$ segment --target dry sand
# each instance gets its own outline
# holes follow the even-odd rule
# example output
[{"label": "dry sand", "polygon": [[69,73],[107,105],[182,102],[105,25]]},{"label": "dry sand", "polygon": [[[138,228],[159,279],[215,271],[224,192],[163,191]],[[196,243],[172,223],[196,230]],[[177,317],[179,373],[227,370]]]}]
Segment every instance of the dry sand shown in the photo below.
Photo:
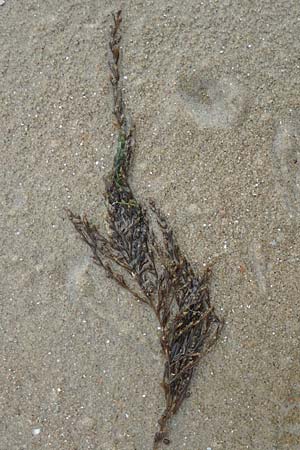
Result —
[{"label": "dry sand", "polygon": [[[123,48],[124,88],[127,105],[136,123],[138,144],[131,181],[139,199],[153,197],[168,216],[183,251],[201,272],[204,263],[215,261],[212,288],[213,300],[217,310],[227,321],[221,340],[196,371],[191,395],[174,421],[169,450],[300,450],[299,264],[300,258],[300,71],[299,48],[300,20],[299,1],[178,1],[127,0],[124,4]],[[106,214],[102,201],[103,177],[108,173],[114,153],[111,119],[111,98],[107,74],[107,41],[111,12],[120,7],[116,1],[8,0],[0,7],[1,183],[1,291],[0,447],[4,450],[46,449],[65,450],[150,450],[157,420],[164,404],[158,383],[164,363],[159,353],[158,332],[153,315],[110,281],[90,260],[88,248],[78,240],[63,211],[64,206],[93,216],[101,223]]]}]

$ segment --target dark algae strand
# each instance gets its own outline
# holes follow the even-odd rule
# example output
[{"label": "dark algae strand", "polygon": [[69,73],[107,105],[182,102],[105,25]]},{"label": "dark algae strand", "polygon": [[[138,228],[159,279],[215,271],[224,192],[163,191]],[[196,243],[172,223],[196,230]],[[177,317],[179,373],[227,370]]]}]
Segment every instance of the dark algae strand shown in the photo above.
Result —
[{"label": "dark algae strand", "polygon": [[94,262],[105,270],[106,274],[131,293],[139,303],[143,303],[153,310],[161,330],[160,343],[165,360],[162,385],[165,399],[165,408],[158,422],[158,429],[154,437],[153,450],[158,450],[162,444],[169,444],[170,424],[172,417],[176,414],[185,398],[189,396],[190,384],[196,365],[217,340],[223,323],[217,316],[211,303],[209,290],[210,270],[206,270],[201,276],[197,275],[191,265],[180,251],[173,234],[164,216],[156,206],[154,201],[150,201],[147,208],[139,203],[134,196],[128,181],[131,159],[135,147],[134,126],[125,110],[120,79],[121,10],[113,16],[109,45],[110,51],[109,69],[113,95],[113,107],[114,121],[117,131],[117,147],[112,170],[106,181],[105,195],[107,202],[109,235],[106,236],[84,216],[76,215],[68,210],[68,215],[76,230],[92,250]]}]

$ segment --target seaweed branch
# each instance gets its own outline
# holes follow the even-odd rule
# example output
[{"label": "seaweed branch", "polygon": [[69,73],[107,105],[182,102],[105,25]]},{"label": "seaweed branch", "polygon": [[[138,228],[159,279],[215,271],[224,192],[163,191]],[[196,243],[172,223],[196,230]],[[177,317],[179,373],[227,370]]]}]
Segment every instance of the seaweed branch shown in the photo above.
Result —
[{"label": "seaweed branch", "polygon": [[117,133],[117,148],[112,171],[106,182],[105,196],[107,201],[108,214],[109,236],[104,236],[95,225],[91,224],[86,216],[78,216],[67,210],[68,216],[79,234],[92,250],[94,262],[105,270],[106,274],[131,293],[137,301],[147,304],[154,312],[161,329],[160,343],[165,359],[165,364],[162,384],[165,397],[165,409],[158,422],[159,428],[154,437],[153,450],[158,449],[161,443],[169,444],[169,424],[172,417],[179,409],[183,401],[189,394],[189,388],[195,366],[216,341],[222,326],[222,322],[215,313],[210,301],[209,288],[210,270],[206,270],[202,276],[197,276],[191,265],[181,252],[177,244],[164,216],[151,200],[147,209],[140,204],[134,196],[128,181],[130,165],[135,145],[134,126],[126,112],[121,89],[120,72],[121,10],[112,16],[114,21],[111,31],[109,44],[110,50],[110,79],[113,95],[113,111]]}]

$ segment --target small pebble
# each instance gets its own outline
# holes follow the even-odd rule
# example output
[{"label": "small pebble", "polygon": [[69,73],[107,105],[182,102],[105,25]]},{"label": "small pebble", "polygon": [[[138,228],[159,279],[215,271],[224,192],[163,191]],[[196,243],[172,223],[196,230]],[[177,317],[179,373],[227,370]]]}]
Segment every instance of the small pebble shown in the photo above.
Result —
[{"label": "small pebble", "polygon": [[6,0],[0,0],[0,6],[3,6],[4,5]]},{"label": "small pebble", "polygon": [[41,428],[39,427],[34,427],[32,430],[32,435],[34,436],[38,436],[40,434],[41,430]]}]

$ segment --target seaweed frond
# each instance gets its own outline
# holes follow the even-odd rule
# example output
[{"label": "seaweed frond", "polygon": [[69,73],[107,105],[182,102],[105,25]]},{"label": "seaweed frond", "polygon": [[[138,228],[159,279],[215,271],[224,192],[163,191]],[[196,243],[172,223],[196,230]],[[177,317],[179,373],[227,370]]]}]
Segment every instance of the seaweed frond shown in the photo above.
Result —
[{"label": "seaweed frond", "polygon": [[114,23],[111,29],[110,42],[110,79],[113,95],[113,109],[117,130],[117,147],[112,171],[106,182],[106,196],[108,208],[108,223],[110,231],[109,236],[105,236],[84,216],[78,216],[68,210],[68,217],[81,237],[92,250],[94,262],[105,270],[106,274],[131,293],[138,302],[144,303],[152,309],[158,321],[161,330],[160,343],[165,359],[165,364],[162,384],[166,403],[165,409],[159,421],[159,430],[155,433],[153,449],[158,449],[161,443],[169,444],[169,424],[172,417],[179,409],[184,399],[188,397],[190,384],[195,366],[216,341],[222,326],[222,322],[215,313],[210,301],[209,288],[210,270],[206,270],[200,277],[195,274],[191,265],[183,255],[175,241],[172,231],[163,215],[151,200],[148,210],[140,204],[134,196],[128,181],[130,165],[135,143],[134,134],[134,127],[125,110],[120,81],[120,72],[121,10],[113,16]]}]

